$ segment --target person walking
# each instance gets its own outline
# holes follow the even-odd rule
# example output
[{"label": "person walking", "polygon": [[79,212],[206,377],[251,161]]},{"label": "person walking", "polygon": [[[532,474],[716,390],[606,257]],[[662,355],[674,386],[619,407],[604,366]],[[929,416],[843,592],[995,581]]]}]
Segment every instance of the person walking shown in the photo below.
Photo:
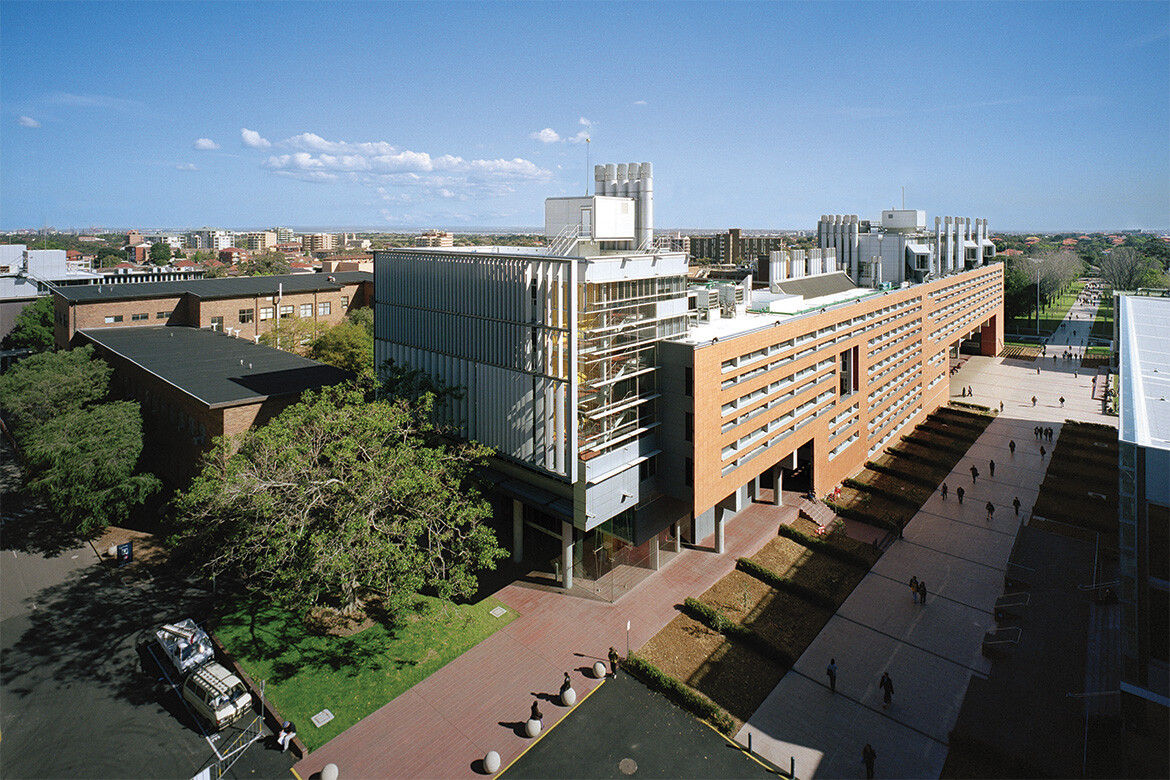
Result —
[{"label": "person walking", "polygon": [[976,467],[973,464],[970,468],[970,471],[972,478],[973,485],[976,481],[979,473]]},{"label": "person walking", "polygon": [[1015,445],[1016,447],[1014,440],[1010,440],[1009,443],[1009,449],[1010,453],[1014,458]]},{"label": "person walking", "polygon": [[926,601],[927,592],[924,580],[923,582],[921,579],[918,584],[918,588],[919,600],[920,605],[925,605]]},{"label": "person walking", "polygon": [[956,493],[957,499],[959,504],[962,505],[963,501],[964,494],[964,490],[961,486],[957,488]]},{"label": "person walking", "polygon": [[986,505],[987,517],[987,521],[991,522],[993,518],[995,508],[993,503],[989,500]]},{"label": "person walking", "polygon": [[943,482],[940,489],[941,496],[944,501],[947,499],[948,491],[948,486],[946,482]]},{"label": "person walking", "polygon": [[1016,495],[1012,503],[1016,517],[1017,515],[1018,517],[1021,504],[1020,500]]},{"label": "person walking", "polygon": [[867,780],[874,778],[874,765],[876,758],[876,751],[868,742],[863,749],[862,760],[866,769],[866,776]]},{"label": "person walking", "polygon": [[1046,454],[1046,450],[1044,446],[1042,445],[1041,444],[1040,450],[1040,454],[1042,459],[1044,458]]},{"label": "person walking", "polygon": [[1002,413],[1004,410],[1004,404],[1001,400],[999,403],[1000,412]]},{"label": "person walking", "polygon": [[885,709],[889,707],[892,702],[893,688],[892,681],[887,672],[883,672],[882,676],[879,682],[879,686],[883,691],[883,708]]},{"label": "person walking", "polygon": [[826,669],[826,673],[829,678],[830,684],[831,692],[835,693],[836,682],[837,678],[837,666],[834,658],[831,658],[829,664]]},{"label": "person walking", "polygon": [[989,475],[993,478],[995,474],[995,464],[994,460],[989,460]]},{"label": "person walking", "polygon": [[971,386],[967,386],[967,393],[968,397],[973,397],[973,391]]},{"label": "person walking", "polygon": [[1059,400],[1061,407],[1062,409],[1065,403],[1065,399],[1062,395],[1059,399]]},{"label": "person walking", "polygon": [[287,720],[283,722],[282,727],[277,736],[277,743],[281,748],[282,754],[287,751],[292,740],[296,735],[296,728],[294,723]]},{"label": "person walking", "polygon": [[[1037,400],[1036,396],[1032,396],[1031,400],[1033,408],[1034,407],[1036,406]],[[1038,372],[1039,374],[1039,369]]]},{"label": "person walking", "polygon": [[914,604],[918,604],[918,581],[916,576],[912,576],[909,582],[909,586],[912,594],[912,599]]},{"label": "person walking", "polygon": [[1050,427],[1046,427],[1046,436],[1048,441],[1052,443],[1053,435],[1053,429]]},{"label": "person walking", "polygon": [[612,676],[616,679],[620,658],[615,648],[611,646],[608,653],[608,659],[610,664]]}]

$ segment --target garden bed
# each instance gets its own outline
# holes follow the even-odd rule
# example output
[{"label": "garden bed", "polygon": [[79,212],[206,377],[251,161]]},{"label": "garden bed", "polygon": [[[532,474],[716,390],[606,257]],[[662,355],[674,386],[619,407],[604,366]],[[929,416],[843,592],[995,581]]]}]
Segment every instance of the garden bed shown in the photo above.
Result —
[{"label": "garden bed", "polygon": [[706,591],[699,600],[722,613],[728,620],[753,630],[763,639],[781,651],[780,656],[796,659],[812,641],[832,615],[832,611],[812,604],[796,595],[775,590],[759,580],[742,571],[734,571]]}]

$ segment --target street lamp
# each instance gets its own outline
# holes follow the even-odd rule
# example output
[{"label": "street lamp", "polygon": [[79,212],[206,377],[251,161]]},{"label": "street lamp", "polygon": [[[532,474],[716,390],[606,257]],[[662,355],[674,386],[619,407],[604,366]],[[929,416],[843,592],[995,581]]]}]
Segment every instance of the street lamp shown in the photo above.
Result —
[{"label": "street lamp", "polygon": [[1039,339],[1040,334],[1039,322],[1040,304],[1040,260],[1031,259],[1036,275],[1036,331]]}]

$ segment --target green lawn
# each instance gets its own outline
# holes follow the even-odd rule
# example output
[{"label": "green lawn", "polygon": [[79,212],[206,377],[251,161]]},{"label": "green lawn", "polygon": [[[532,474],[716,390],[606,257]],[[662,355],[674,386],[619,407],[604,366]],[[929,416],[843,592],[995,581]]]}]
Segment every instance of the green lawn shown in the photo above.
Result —
[{"label": "green lawn", "polygon": [[[316,749],[512,621],[517,615],[510,609],[498,619],[488,613],[502,603],[492,597],[472,605],[445,605],[439,599],[425,598],[417,611],[389,630],[378,623],[350,637],[311,635],[297,615],[261,599],[247,602],[217,621],[216,635],[258,685],[265,680],[265,694],[285,718],[298,724],[298,736],[310,750]],[[335,719],[317,729],[309,718],[324,709],[330,709]]]},{"label": "green lawn", "polygon": [[[1084,286],[1082,282],[1072,284],[1067,292],[1055,299],[1046,307],[1042,309],[1039,323],[1041,335],[1050,335],[1055,332],[1068,313]],[[1006,331],[1023,335],[1034,334],[1036,326],[1035,311],[1032,315],[1008,320],[1005,327]]]},{"label": "green lawn", "polygon": [[1113,335],[1113,298],[1111,293],[1104,296],[1098,305],[1095,317],[1091,331],[1091,335],[1099,337],[1112,339]]}]

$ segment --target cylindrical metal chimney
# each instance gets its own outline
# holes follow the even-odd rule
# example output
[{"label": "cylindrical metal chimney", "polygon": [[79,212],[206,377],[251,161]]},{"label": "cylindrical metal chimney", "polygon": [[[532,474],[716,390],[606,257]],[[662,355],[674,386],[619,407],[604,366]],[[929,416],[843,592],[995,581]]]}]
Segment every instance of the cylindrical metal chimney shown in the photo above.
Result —
[{"label": "cylindrical metal chimney", "polygon": [[614,195],[623,196],[627,196],[628,168],[627,164],[617,164],[617,169]]},{"label": "cylindrical metal chimney", "polygon": [[610,196],[615,195],[616,183],[616,164],[605,164],[605,195]]},{"label": "cylindrical metal chimney", "polygon": [[600,195],[604,194],[605,178],[605,167],[602,163],[594,166],[594,176],[595,182],[594,191],[594,195]]},{"label": "cylindrical metal chimney", "polygon": [[639,167],[638,193],[635,212],[636,242],[639,247],[649,248],[653,240],[653,201],[652,164],[648,162],[642,162]]}]

